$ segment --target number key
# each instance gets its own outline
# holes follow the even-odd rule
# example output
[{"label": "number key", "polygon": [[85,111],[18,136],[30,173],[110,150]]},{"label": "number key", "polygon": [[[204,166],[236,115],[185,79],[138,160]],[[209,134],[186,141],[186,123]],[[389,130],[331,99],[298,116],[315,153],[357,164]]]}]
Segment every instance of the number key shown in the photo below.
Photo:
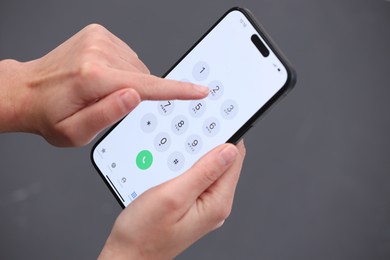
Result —
[{"label": "number key", "polygon": [[183,115],[177,115],[173,120],[171,126],[172,132],[173,132],[180,135],[181,134],[183,134],[188,128],[189,124],[187,118]]},{"label": "number key", "polygon": [[214,100],[215,100],[221,97],[224,91],[224,87],[222,83],[219,81],[212,81],[209,85],[209,99]]},{"label": "number key", "polygon": [[189,106],[189,113],[194,117],[199,117],[203,115],[206,109],[206,102],[203,100],[195,100],[191,102]]}]

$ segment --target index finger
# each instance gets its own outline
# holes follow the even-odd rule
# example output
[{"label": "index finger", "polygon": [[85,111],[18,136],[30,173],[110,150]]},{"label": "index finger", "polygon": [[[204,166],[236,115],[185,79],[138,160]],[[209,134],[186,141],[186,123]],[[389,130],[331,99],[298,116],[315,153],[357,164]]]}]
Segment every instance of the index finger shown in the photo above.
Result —
[{"label": "index finger", "polygon": [[134,84],[130,87],[134,89],[140,94],[142,100],[153,100],[186,99],[197,99],[206,97],[208,95],[209,89],[206,87],[189,82],[184,82],[173,80],[160,78],[152,75],[142,74],[134,74],[133,79],[135,79]]},{"label": "index finger", "polygon": [[84,81],[81,83],[80,94],[84,99],[91,101],[103,98],[108,95],[121,89],[130,88],[136,90],[140,96],[142,100],[169,100],[180,99],[184,100],[205,98],[210,90],[206,87],[188,82],[183,82],[161,78],[151,75],[142,73],[125,71],[107,67],[103,67],[93,64],[89,64],[84,70],[83,75]]}]

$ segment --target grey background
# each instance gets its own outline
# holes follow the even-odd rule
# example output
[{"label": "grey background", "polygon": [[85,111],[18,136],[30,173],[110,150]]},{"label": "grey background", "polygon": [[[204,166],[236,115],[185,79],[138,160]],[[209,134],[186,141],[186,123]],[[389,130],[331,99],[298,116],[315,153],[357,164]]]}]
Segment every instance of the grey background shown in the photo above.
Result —
[{"label": "grey background", "polygon": [[[40,1],[0,0],[0,59],[11,58],[26,61],[40,57],[68,38],[89,23],[96,22],[105,26],[135,49],[154,74],[162,75],[210,25],[231,6],[239,5],[250,8],[294,65],[299,75],[296,88],[247,134],[246,141],[248,154],[238,189],[232,214],[221,229],[208,235],[177,258],[179,259],[390,259],[390,101],[390,86],[388,78],[390,65],[390,2],[383,0],[355,0],[333,1],[307,0],[199,1],[132,1],[128,0]],[[63,149],[51,147],[40,137],[27,134],[0,134],[0,259],[93,259],[98,255],[112,225],[121,209],[88,160],[91,145],[81,149]]]}]

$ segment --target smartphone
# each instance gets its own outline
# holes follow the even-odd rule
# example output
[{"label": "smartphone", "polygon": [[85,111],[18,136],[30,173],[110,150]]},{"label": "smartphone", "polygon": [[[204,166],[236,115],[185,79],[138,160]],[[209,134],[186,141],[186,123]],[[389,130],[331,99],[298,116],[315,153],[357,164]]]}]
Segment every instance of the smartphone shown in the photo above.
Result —
[{"label": "smartphone", "polygon": [[106,133],[93,147],[91,157],[93,164],[120,204],[124,208],[148,189],[171,179],[185,172],[202,156],[215,147],[226,142],[236,143],[261,115],[266,111],[295,84],[296,78],[294,71],[282,54],[276,47],[250,12],[246,9],[235,7],[226,12],[183,56],[163,77],[170,79],[192,82],[209,87],[209,94],[206,99],[185,101],[175,100],[143,101],[130,113]]}]

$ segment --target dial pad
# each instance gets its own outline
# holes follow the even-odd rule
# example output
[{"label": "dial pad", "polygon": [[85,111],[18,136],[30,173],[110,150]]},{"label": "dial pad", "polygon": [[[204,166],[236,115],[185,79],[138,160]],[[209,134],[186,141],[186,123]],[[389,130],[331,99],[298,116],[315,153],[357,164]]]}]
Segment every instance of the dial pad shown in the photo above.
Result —
[{"label": "dial pad", "polygon": [[[187,157],[197,154],[203,149],[205,143],[209,142],[212,138],[219,134],[224,127],[231,119],[235,118],[239,111],[238,105],[232,97],[225,97],[226,90],[223,82],[212,77],[212,70],[207,62],[201,61],[193,64],[192,70],[182,81],[192,82],[208,86],[209,90],[209,94],[207,98],[201,100],[183,101],[166,100],[156,102],[157,106],[157,114],[151,113],[147,113],[141,117],[140,122],[142,131],[152,135],[151,141],[156,152],[163,153],[167,156],[155,156],[155,158],[165,158],[167,167],[173,172],[180,171],[184,167]],[[156,129],[162,130],[156,133]]]}]

